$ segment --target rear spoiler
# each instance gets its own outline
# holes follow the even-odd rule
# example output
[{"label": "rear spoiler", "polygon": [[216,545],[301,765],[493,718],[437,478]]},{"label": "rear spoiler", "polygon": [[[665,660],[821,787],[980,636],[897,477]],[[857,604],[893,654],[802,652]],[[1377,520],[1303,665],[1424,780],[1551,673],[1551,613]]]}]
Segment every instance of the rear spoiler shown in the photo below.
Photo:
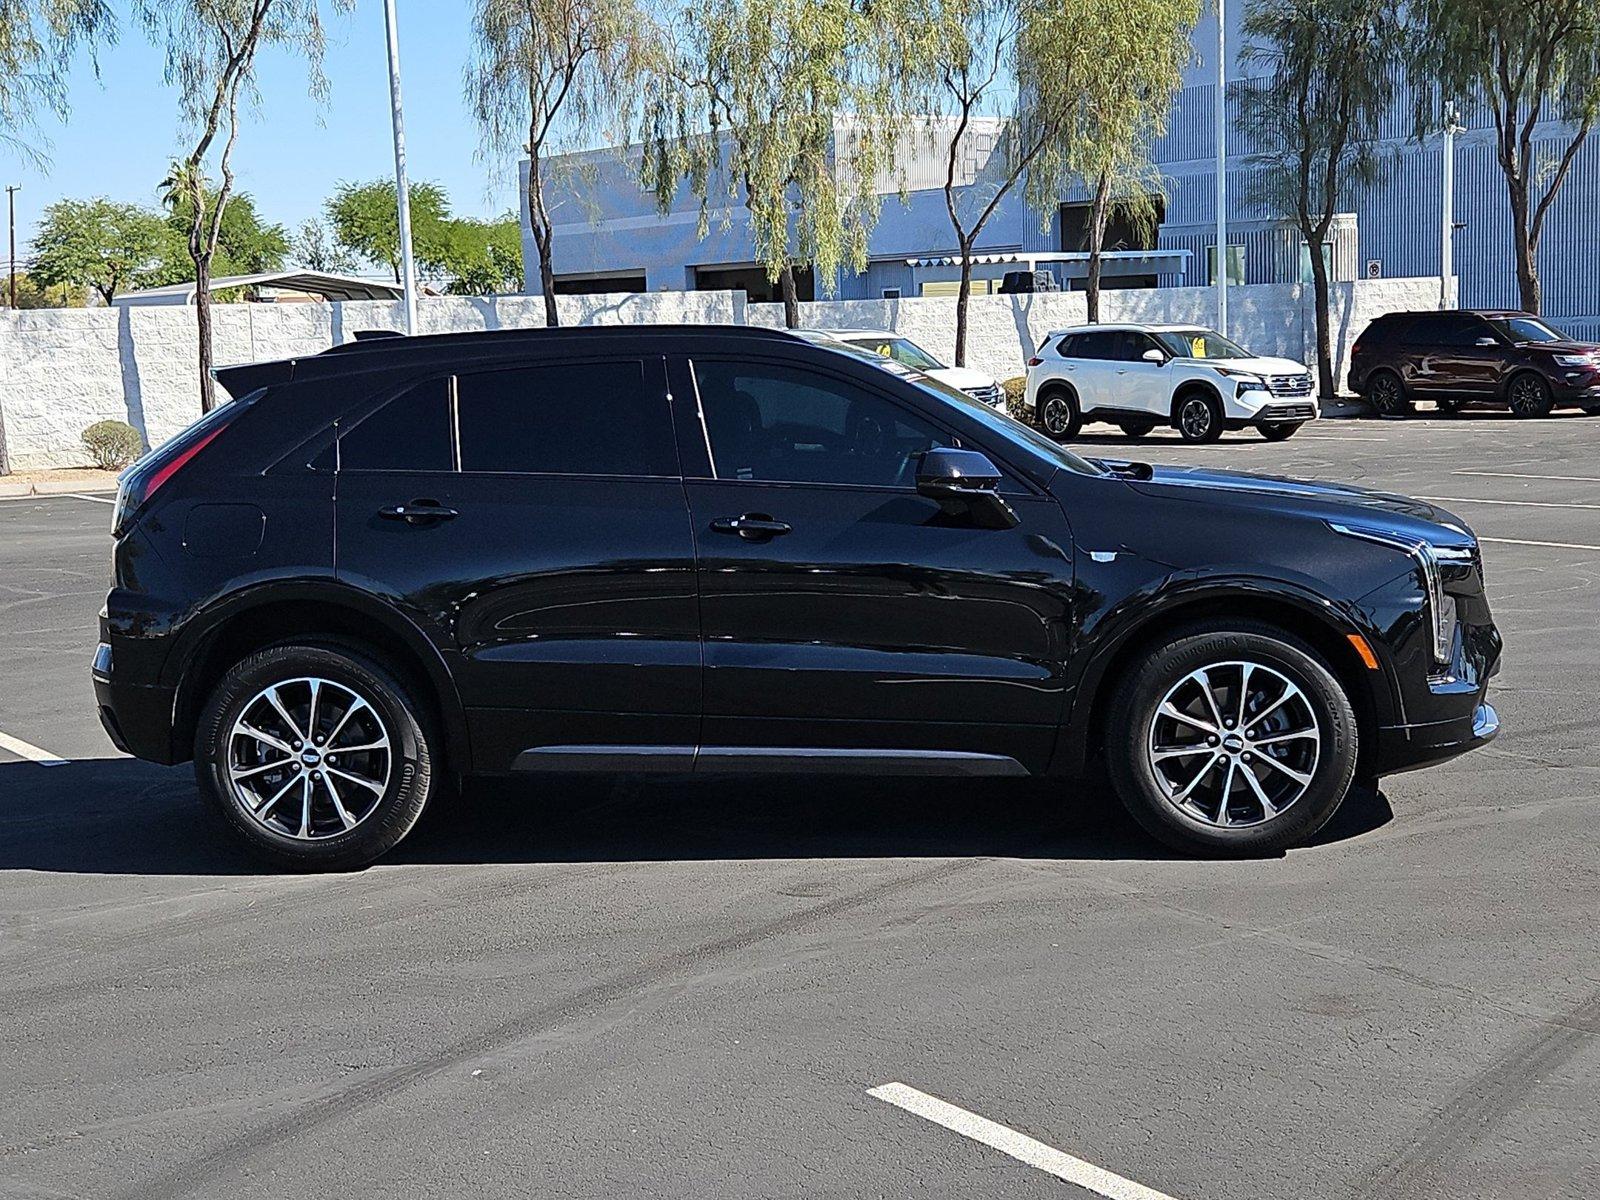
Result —
[{"label": "rear spoiler", "polygon": [[289,382],[294,376],[296,359],[281,360],[216,368],[212,369],[211,376],[226,389],[232,398],[237,399],[268,386]]}]

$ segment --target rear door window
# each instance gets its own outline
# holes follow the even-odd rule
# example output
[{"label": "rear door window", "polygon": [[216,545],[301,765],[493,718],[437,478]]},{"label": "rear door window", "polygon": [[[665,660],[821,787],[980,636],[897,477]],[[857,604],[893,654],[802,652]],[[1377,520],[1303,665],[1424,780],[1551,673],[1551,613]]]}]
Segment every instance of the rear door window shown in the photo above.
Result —
[{"label": "rear door window", "polygon": [[338,462],[340,471],[445,472],[453,470],[453,460],[448,377],[418,383],[386,403],[341,435],[338,442]]},{"label": "rear door window", "polygon": [[472,472],[631,476],[672,476],[680,473],[666,394],[646,386],[644,364],[635,358],[609,361],[551,363],[460,375],[455,382],[461,470]]},{"label": "rear door window", "polygon": [[1113,360],[1117,358],[1119,342],[1123,335],[1117,331],[1098,331],[1078,335],[1078,346],[1076,357],[1095,360]]}]

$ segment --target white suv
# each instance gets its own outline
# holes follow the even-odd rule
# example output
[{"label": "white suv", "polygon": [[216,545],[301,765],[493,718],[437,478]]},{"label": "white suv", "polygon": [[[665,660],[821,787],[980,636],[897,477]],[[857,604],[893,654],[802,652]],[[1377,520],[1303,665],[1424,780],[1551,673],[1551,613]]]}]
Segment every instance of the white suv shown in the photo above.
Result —
[{"label": "white suv", "polygon": [[1159,424],[1175,427],[1187,442],[1212,442],[1225,430],[1253,426],[1269,441],[1283,441],[1320,414],[1310,370],[1293,360],[1255,357],[1215,331],[1189,326],[1127,325],[1089,325],[1051,332],[1028,365],[1024,406],[1037,425],[1057,439],[1071,439],[1088,420],[1117,424],[1128,436],[1144,436]]}]

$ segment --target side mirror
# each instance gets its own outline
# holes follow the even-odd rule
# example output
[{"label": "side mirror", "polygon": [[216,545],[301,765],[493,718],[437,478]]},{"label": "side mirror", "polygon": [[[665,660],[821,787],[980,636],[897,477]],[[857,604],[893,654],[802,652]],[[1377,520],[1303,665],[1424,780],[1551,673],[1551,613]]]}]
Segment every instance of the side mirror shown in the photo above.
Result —
[{"label": "side mirror", "polygon": [[1480,336],[1475,341],[1475,345],[1479,347],[1494,347],[1499,344],[1498,340],[1491,336]]},{"label": "side mirror", "polygon": [[1167,356],[1159,349],[1152,347],[1141,354],[1141,360],[1159,365],[1165,364],[1167,360]]},{"label": "side mirror", "polygon": [[937,501],[947,516],[968,518],[983,528],[1013,528],[1019,523],[1019,518],[997,489],[1003,475],[987,457],[979,451],[937,447],[925,452],[918,468],[916,484],[919,494]]}]

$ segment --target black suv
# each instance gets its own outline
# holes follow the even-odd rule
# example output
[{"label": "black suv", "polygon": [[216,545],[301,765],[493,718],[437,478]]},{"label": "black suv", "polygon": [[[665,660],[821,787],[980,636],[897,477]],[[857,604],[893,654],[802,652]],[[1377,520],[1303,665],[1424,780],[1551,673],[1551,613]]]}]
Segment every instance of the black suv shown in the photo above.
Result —
[{"label": "black suv", "polygon": [[1377,413],[1390,416],[1410,414],[1415,399],[1432,400],[1442,411],[1453,413],[1472,404],[1507,408],[1518,417],[1545,417],[1557,406],[1577,406],[1600,413],[1600,345],[1571,341],[1536,317],[1523,312],[1453,310],[1391,313],[1375,319],[1359,336],[1351,351],[1349,378],[1352,389],[1368,399]]},{"label": "black suv", "polygon": [[129,469],[115,513],[114,576],[93,668],[100,715],[118,747],[161,764],[194,759],[203,797],[254,848],[295,867],[342,867],[368,862],[401,841],[442,786],[465,776],[574,772],[860,772],[928,776],[1073,776],[1103,760],[1123,802],[1152,833],[1179,847],[1242,854],[1301,844],[1329,818],[1354,783],[1451,757],[1485,742],[1498,728],[1484,691],[1501,655],[1473,535],[1459,519],[1418,501],[1333,485],[1084,459],[974,399],[868,353],[750,328],[635,327],[500,332],[357,342],[308,358],[220,370],[232,400]]}]

